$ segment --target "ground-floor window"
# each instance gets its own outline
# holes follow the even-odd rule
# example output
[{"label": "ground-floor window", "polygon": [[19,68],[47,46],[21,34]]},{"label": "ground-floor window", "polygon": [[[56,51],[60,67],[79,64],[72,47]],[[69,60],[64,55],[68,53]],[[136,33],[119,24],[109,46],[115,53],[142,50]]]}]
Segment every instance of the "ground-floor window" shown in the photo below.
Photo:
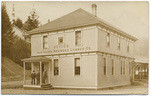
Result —
[{"label": "ground-floor window", "polygon": [[120,70],[121,74],[122,76],[123,64],[122,59],[121,61],[121,72]]},{"label": "ground-floor window", "polygon": [[124,60],[123,65],[123,75],[125,75],[125,65],[126,65]]},{"label": "ground-floor window", "polygon": [[112,66],[112,75],[114,75],[114,59],[111,60]]},{"label": "ground-floor window", "polygon": [[58,63],[58,59],[54,59],[54,75],[59,75],[59,70]]},{"label": "ground-floor window", "polygon": [[75,75],[80,75],[80,58],[75,58]]},{"label": "ground-floor window", "polygon": [[104,75],[106,75],[106,58],[103,58],[103,62],[104,60],[103,64],[104,62],[103,69]]},{"label": "ground-floor window", "polygon": [[131,75],[131,64],[133,63],[129,62],[129,75]]}]

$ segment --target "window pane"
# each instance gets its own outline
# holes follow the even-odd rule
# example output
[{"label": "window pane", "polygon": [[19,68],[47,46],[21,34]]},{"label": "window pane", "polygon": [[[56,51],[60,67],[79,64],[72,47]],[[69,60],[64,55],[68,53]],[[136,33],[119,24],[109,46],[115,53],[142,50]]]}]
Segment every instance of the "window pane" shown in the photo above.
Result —
[{"label": "window pane", "polygon": [[57,67],[58,67],[58,59],[55,59],[54,62],[54,66]]},{"label": "window pane", "polygon": [[80,66],[80,59],[78,58],[76,58],[76,62],[75,60],[76,64],[76,66]]},{"label": "window pane", "polygon": [[54,75],[59,75],[59,70],[58,63],[58,59],[54,59]]},{"label": "window pane", "polygon": [[63,37],[58,37],[58,44],[62,44],[63,42]]},{"label": "window pane", "polygon": [[75,75],[80,75],[80,67],[75,67]]},{"label": "window pane", "polygon": [[121,76],[122,74],[122,59],[121,61]]},{"label": "window pane", "polygon": [[127,41],[127,52],[129,52],[129,41]]},{"label": "window pane", "polygon": [[112,75],[114,75],[114,60],[112,58]]},{"label": "window pane", "polygon": [[76,31],[75,34],[75,45],[81,45],[81,31]]},{"label": "window pane", "polygon": [[47,49],[48,47],[48,40],[47,36],[43,36],[43,49]]},{"label": "window pane", "polygon": [[133,63],[129,62],[129,76],[131,73],[131,67],[132,65],[131,64]]},{"label": "window pane", "polygon": [[103,72],[104,70],[104,75],[106,75],[106,58],[104,58],[104,69]]},{"label": "window pane", "polygon": [[124,62],[123,66],[124,64],[123,69],[123,73],[125,76],[125,60]]},{"label": "window pane", "polygon": [[118,38],[118,49],[120,49],[120,38]]},{"label": "window pane", "polygon": [[75,75],[80,75],[80,58],[75,58]]},{"label": "window pane", "polygon": [[110,46],[110,33],[107,33],[107,46]]}]

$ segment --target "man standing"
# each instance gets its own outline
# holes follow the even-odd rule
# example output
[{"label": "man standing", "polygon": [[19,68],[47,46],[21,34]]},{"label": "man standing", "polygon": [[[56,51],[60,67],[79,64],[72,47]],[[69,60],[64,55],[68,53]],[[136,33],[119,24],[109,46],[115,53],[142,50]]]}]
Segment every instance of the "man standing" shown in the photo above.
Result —
[{"label": "man standing", "polygon": [[40,73],[39,70],[36,76],[37,82],[37,86],[40,82]]},{"label": "man standing", "polygon": [[34,69],[33,72],[31,74],[31,79],[32,77],[31,84],[35,84],[35,79],[36,75]]}]

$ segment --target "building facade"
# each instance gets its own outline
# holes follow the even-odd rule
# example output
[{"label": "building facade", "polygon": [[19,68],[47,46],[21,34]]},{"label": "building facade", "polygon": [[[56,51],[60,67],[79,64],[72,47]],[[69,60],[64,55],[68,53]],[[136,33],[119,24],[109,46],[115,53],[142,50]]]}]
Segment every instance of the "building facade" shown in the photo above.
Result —
[{"label": "building facade", "polygon": [[15,35],[23,40],[24,40],[29,43],[30,43],[30,36],[24,31],[15,25],[13,23],[12,28]]},{"label": "building facade", "polygon": [[[82,88],[95,89],[109,87],[127,85],[131,84],[130,79],[132,72],[132,62],[134,59],[134,52],[133,54],[134,47],[134,43],[137,39],[132,36],[113,27],[103,22],[97,17],[95,15],[95,9],[93,15],[81,9],[75,11],[58,19],[53,21],[46,25],[38,29],[34,30],[28,33],[31,34],[31,58],[25,59],[21,61],[27,62],[31,62],[32,67],[32,71],[35,70],[35,72],[40,70],[41,78],[44,70],[47,70],[48,76],[46,82],[51,85],[55,88]],[[49,63],[44,63],[43,59],[36,60],[36,58],[41,58],[49,58]],[[40,65],[35,63],[39,61]],[[50,27],[51,24],[51,29]],[[41,83],[42,85],[42,80]]]}]

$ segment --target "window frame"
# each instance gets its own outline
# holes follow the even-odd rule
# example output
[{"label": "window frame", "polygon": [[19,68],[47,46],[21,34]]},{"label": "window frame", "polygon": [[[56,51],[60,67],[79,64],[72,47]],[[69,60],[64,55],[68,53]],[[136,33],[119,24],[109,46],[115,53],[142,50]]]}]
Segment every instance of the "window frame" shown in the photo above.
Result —
[{"label": "window frame", "polygon": [[[74,58],[74,76],[81,76],[81,58],[77,57],[78,58]],[[76,62],[77,59],[79,59],[80,65],[79,66],[75,66],[77,65]],[[76,67],[79,67],[79,74],[76,73]]]},{"label": "window frame", "polygon": [[123,75],[126,75],[126,63],[127,62],[123,61]]},{"label": "window frame", "polygon": [[[44,36],[43,37],[43,49],[48,49],[48,36],[46,35]],[[44,46],[47,45],[47,47]],[[47,38],[47,42],[46,40]]]},{"label": "window frame", "polygon": [[[82,44],[82,39],[81,41],[82,35],[81,37],[82,33],[81,30],[77,30],[76,32],[75,30],[75,46],[81,46]],[[80,43],[80,44],[77,43],[79,39],[80,38]],[[78,36],[77,33],[80,33],[80,37]]]},{"label": "window frame", "polygon": [[132,66],[132,62],[129,62],[129,75],[133,74],[132,73],[132,68],[131,70]]},{"label": "window frame", "polygon": [[[55,76],[59,76],[60,72],[59,67],[59,60],[58,59],[54,59],[53,62],[53,75]],[[57,60],[58,67],[56,67],[55,66],[56,62],[55,64],[55,60]],[[55,70],[57,70],[58,71],[56,75],[55,73]],[[58,68],[56,69],[54,68]]]},{"label": "window frame", "polygon": [[121,48],[120,37],[118,37],[117,42],[118,40],[117,45],[117,49],[120,50]]},{"label": "window frame", "polygon": [[106,76],[107,74],[107,69],[106,58],[103,58],[103,75]]},{"label": "window frame", "polygon": [[[58,37],[58,44],[63,44],[64,42],[64,38],[62,37]],[[59,41],[62,39],[62,42]]]},{"label": "window frame", "polygon": [[112,74],[110,75],[115,75],[114,64],[114,59],[111,59],[112,69]]},{"label": "window frame", "polygon": [[123,61],[121,59],[120,63],[121,62],[120,66],[121,65],[120,75],[123,75]]},{"label": "window frame", "polygon": [[131,51],[130,50],[129,47],[130,49],[129,45],[129,41],[127,41],[126,45],[127,43],[127,52]]},{"label": "window frame", "polygon": [[111,36],[110,35],[112,34],[108,33],[107,34],[106,40],[107,46],[108,47],[110,47],[111,43],[110,45],[110,40]]}]

